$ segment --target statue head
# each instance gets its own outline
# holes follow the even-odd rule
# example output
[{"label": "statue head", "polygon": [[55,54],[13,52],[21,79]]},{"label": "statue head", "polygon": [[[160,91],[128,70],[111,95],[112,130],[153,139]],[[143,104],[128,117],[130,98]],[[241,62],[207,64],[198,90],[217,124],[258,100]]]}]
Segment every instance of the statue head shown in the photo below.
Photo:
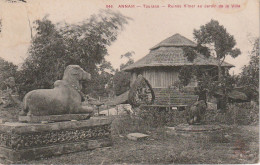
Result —
[{"label": "statue head", "polygon": [[63,79],[75,79],[80,81],[89,80],[91,79],[91,74],[90,74],[82,69],[79,65],[70,65],[66,67],[64,74]]}]

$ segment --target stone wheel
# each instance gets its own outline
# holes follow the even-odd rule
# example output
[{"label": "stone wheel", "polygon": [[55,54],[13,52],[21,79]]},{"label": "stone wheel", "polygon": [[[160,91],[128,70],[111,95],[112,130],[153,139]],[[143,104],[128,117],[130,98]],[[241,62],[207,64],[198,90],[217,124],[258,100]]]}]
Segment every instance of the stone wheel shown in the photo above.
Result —
[{"label": "stone wheel", "polygon": [[132,85],[129,92],[128,99],[129,103],[133,106],[131,107],[138,107],[141,105],[148,105],[153,104],[155,97],[154,92],[150,84],[149,83],[143,76],[139,75],[135,82]]}]

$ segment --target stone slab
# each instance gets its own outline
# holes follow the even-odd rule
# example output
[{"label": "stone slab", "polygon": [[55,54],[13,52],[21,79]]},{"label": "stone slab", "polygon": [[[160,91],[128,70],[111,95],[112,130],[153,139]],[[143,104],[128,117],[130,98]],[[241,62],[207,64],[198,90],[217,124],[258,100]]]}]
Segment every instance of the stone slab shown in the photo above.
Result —
[{"label": "stone slab", "polygon": [[85,120],[90,118],[90,114],[65,114],[63,115],[56,115],[40,116],[19,116],[19,118],[18,118],[20,122],[24,122],[37,123],[41,123],[42,121],[47,122],[65,121],[76,120]]},{"label": "stone slab", "polygon": [[225,127],[218,125],[194,125],[182,124],[172,128],[175,128],[173,129],[170,127],[165,127],[167,128],[166,133],[169,135],[175,136],[192,137],[196,136],[197,137],[202,137],[209,136],[207,137],[215,136],[215,134],[221,134],[225,129]]},{"label": "stone slab", "polygon": [[179,125],[175,127],[175,130],[181,132],[200,132],[211,131],[215,131],[223,129],[221,126],[217,125],[190,125],[187,124],[183,125]]},{"label": "stone slab", "polygon": [[145,134],[139,133],[131,133],[127,135],[127,138],[131,140],[137,141],[146,139],[146,138],[150,136]]},{"label": "stone slab", "polygon": [[50,123],[45,124],[37,123],[13,123],[7,122],[3,124],[0,124],[0,156],[5,158],[8,160],[16,162],[16,161],[37,159],[42,157],[46,157],[58,155],[92,149],[100,147],[109,146],[112,144],[111,137],[111,125],[112,119],[106,118],[92,118],[88,120],[73,121]]},{"label": "stone slab", "polygon": [[111,124],[112,120],[111,118],[102,117],[99,117],[95,118],[91,118],[87,120],[73,121],[69,121],[50,123],[45,124],[41,123],[30,123],[10,122],[5,122],[4,124],[0,124],[0,132],[13,133],[17,133],[19,134],[24,133],[35,132],[54,131],[58,130],[75,129],[85,127],[89,127],[101,125],[106,125]]}]

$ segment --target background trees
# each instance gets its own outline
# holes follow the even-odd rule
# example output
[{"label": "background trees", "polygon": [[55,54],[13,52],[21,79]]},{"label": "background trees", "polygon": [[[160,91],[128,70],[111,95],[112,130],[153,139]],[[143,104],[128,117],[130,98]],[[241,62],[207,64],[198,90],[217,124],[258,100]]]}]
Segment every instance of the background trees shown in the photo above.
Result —
[{"label": "background trees", "polygon": [[113,78],[113,82],[114,86],[115,95],[118,96],[122,94],[128,90],[129,90],[130,86],[131,73],[121,70],[128,66],[134,63],[134,59],[133,61],[132,56],[135,52],[131,51],[132,52],[128,52],[122,55],[121,54],[121,59],[123,58],[127,58],[128,61],[125,63],[120,65],[120,70],[116,70],[116,72]]},{"label": "background trees", "polygon": [[106,61],[104,57],[107,55],[107,46],[110,46],[117,38],[119,32],[123,30],[125,23],[126,25],[131,18],[126,17],[119,13],[117,13],[107,10],[103,10],[96,14],[92,15],[89,19],[84,20],[81,24],[75,25],[71,25],[67,24],[63,25],[59,24],[54,24],[46,17],[41,20],[35,21],[36,27],[36,35],[33,37],[31,45],[28,52],[29,55],[23,64],[18,78],[19,86],[19,93],[22,95],[33,89],[40,88],[51,88],[55,80],[61,79],[65,68],[67,65],[74,64],[80,65],[83,69],[91,73],[93,78],[84,89],[94,95],[101,94],[102,96],[100,85],[104,87],[106,79],[109,77],[109,73],[112,69],[111,64]]},{"label": "background trees", "polygon": [[11,77],[16,77],[17,73],[17,66],[16,66],[12,63],[8,62],[1,58],[0,59],[0,90],[2,90],[6,89],[6,84],[5,84],[7,79]]},{"label": "background trees", "polygon": [[259,103],[259,37],[255,39],[253,44],[253,48],[249,55],[250,56],[250,60],[248,65],[246,65],[242,68],[242,72],[238,75],[237,80],[237,85],[240,86],[244,87],[246,89],[245,91],[252,101],[253,100]]},{"label": "background trees", "polygon": [[221,66],[227,56],[230,56],[234,58],[235,58],[242,53],[241,52],[238,48],[234,48],[236,44],[236,42],[233,35],[229,34],[224,26],[219,24],[219,22],[215,20],[211,20],[210,22],[206,24],[201,26],[198,30],[195,29],[193,33],[198,45],[206,47],[210,50],[210,54],[215,57],[218,61],[218,79],[220,80],[222,79],[223,71],[221,68]]},{"label": "background trees", "polygon": [[256,38],[253,44],[253,48],[249,55],[250,56],[250,60],[248,65],[246,65],[242,68],[242,72],[240,74],[240,78],[239,85],[246,86],[251,86],[256,89],[258,89],[259,85],[259,38]]},{"label": "background trees", "polygon": [[[15,76],[21,98],[28,91],[39,88],[51,88],[54,81],[62,78],[63,72],[66,66],[70,64],[78,64],[84,69],[92,74],[93,79],[84,86],[85,93],[89,93],[94,97],[107,97],[113,95],[120,95],[129,89],[130,81],[130,73],[122,71],[123,68],[133,63],[132,54],[135,52],[128,52],[121,56],[122,59],[127,59],[126,63],[121,64],[119,70],[114,70],[110,63],[104,59],[107,54],[107,47],[111,45],[117,38],[118,34],[122,31],[130,19],[118,13],[105,10],[93,15],[88,19],[77,25],[67,24],[54,24],[46,17],[41,20],[35,21],[35,29],[36,33],[32,39],[31,45],[28,51],[28,57],[24,62],[21,70],[17,71],[17,67],[12,64],[5,61],[1,62],[0,73],[1,82],[3,85],[3,79],[13,76]],[[211,20],[210,22],[202,26],[198,30],[194,30],[194,36],[199,45],[194,49],[184,47],[184,51],[190,61],[194,60],[197,51],[207,57],[210,55],[215,56],[219,61],[220,67],[226,56],[230,55],[235,58],[240,53],[239,49],[234,48],[236,44],[234,37],[228,33],[224,27],[214,20]],[[211,92],[221,89],[226,93],[232,88],[234,80],[221,69],[218,82],[212,79],[202,69],[198,68],[184,67],[179,76],[182,84],[187,85],[191,80],[193,76],[199,77],[199,81],[201,86]],[[241,86],[253,86],[255,91],[258,91],[259,77],[259,69],[258,65],[259,59],[259,39],[255,39],[254,48],[250,54],[250,63],[242,69],[241,73],[237,78],[236,85]]]},{"label": "background trees", "polygon": [[227,56],[230,56],[234,58],[241,54],[240,50],[238,48],[234,48],[236,44],[235,37],[229,34],[224,26],[219,24],[219,22],[215,20],[211,20],[211,21],[204,25],[203,25],[198,29],[194,29],[193,34],[198,46],[194,49],[189,48],[189,49],[185,48],[184,53],[190,61],[194,60],[196,57],[196,52],[199,52],[207,57],[212,56],[216,58],[218,62],[217,66],[218,70],[217,82],[212,76],[211,78],[206,70],[201,68],[188,68],[186,67],[181,70],[179,77],[181,82],[186,86],[191,81],[192,77],[197,77],[201,89],[206,89],[210,94],[217,90],[221,90],[223,94],[223,98],[221,98],[221,108],[222,110],[226,109],[227,99],[227,94],[231,89],[232,85],[231,84],[231,79],[225,69],[221,67],[222,64]]}]

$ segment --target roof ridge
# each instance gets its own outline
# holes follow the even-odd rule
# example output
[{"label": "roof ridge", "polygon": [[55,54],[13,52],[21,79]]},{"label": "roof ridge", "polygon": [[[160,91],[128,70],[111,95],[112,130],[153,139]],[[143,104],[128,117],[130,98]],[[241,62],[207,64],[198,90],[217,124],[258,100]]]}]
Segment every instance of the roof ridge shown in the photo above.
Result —
[{"label": "roof ridge", "polygon": [[175,33],[175,34],[165,39],[156,45],[149,49],[151,50],[158,49],[156,48],[163,47],[174,47],[187,46],[196,47],[197,45],[196,43],[185,37],[178,33]]}]

